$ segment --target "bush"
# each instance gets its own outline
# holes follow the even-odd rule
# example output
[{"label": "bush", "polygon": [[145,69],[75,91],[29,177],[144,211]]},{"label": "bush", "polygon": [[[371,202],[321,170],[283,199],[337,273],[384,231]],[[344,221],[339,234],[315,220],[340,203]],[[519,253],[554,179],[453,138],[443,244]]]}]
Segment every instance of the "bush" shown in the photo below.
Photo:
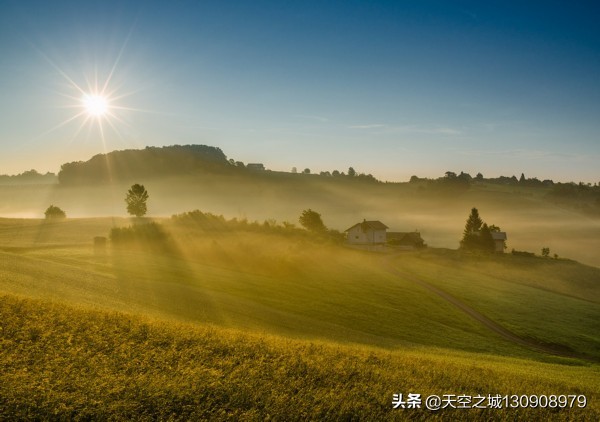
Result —
[{"label": "bush", "polygon": [[143,224],[138,224],[127,227],[116,228],[112,228],[109,235],[111,243],[116,246],[128,246],[135,245],[155,251],[170,252],[175,251],[171,243],[169,234],[162,228],[160,224],[153,222]]},{"label": "bush", "polygon": [[535,253],[531,252],[523,251],[518,251],[514,249],[512,249],[512,255],[519,256],[531,257],[535,257]]},{"label": "bush", "polygon": [[46,209],[45,214],[45,218],[48,219],[62,219],[66,218],[66,213],[60,208],[56,206],[52,205],[51,205]]}]

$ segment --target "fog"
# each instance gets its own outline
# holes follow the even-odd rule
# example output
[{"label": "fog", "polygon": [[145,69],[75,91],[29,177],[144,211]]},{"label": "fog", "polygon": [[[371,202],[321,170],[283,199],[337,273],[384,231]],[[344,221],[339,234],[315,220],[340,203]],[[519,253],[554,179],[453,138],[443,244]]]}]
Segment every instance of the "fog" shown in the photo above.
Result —
[{"label": "fog", "polygon": [[[435,247],[457,248],[470,208],[477,207],[485,223],[497,225],[508,234],[507,253],[514,249],[540,253],[542,247],[549,247],[551,255],[578,260],[583,263],[600,267],[600,220],[590,218],[573,210],[559,207],[540,197],[503,187],[494,188],[474,187],[465,192],[448,192],[423,190],[409,184],[383,184],[332,180],[313,175],[284,175],[270,178],[266,172],[264,177],[249,178],[238,175],[205,175],[198,177],[177,177],[134,181],[144,184],[150,196],[148,203],[148,215],[156,217],[180,213],[197,209],[231,218],[245,218],[251,221],[271,219],[298,224],[298,218],[303,209],[310,208],[320,213],[327,227],[341,231],[364,219],[382,221],[392,231],[420,231],[428,246]],[[0,217],[25,218],[43,218],[45,209],[51,204],[61,207],[69,218],[112,216],[127,216],[124,199],[127,190],[133,181],[95,186],[78,186],[64,187],[57,185],[0,186]]]}]

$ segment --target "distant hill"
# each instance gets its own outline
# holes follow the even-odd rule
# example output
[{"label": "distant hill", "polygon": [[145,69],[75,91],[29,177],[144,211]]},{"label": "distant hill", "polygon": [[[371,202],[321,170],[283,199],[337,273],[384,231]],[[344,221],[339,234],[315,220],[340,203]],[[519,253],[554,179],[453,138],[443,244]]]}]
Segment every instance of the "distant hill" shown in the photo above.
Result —
[{"label": "distant hill", "polygon": [[59,183],[63,185],[86,184],[99,184],[111,181],[124,181],[143,178],[170,175],[188,175],[201,172],[219,172],[230,165],[221,149],[204,145],[176,145],[164,147],[147,147],[141,150],[125,150],[96,155],[89,160],[63,164],[58,175]]},{"label": "distant hill", "polygon": [[284,172],[266,172],[262,164],[245,164],[241,161],[229,160],[220,148],[203,145],[175,145],[162,147],[148,147],[138,150],[131,149],[96,155],[87,161],[80,161],[63,164],[58,175],[60,185],[72,185],[103,184],[109,182],[125,182],[170,176],[189,176],[215,174],[243,175],[252,178],[261,174],[269,174],[268,178],[279,180],[293,174],[295,180],[299,177],[309,176],[313,178],[320,176],[324,179],[349,180],[372,182],[378,182],[372,175],[359,173],[350,168],[348,174],[335,170],[331,172],[322,172],[318,175],[310,173],[310,169],[306,169],[301,173],[296,174]]}]

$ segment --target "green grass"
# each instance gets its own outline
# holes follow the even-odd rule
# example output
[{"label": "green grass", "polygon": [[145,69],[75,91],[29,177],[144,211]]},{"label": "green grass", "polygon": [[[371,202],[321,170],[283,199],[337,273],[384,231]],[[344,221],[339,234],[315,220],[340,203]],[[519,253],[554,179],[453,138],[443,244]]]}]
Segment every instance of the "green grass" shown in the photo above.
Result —
[{"label": "green grass", "polygon": [[[366,347],[334,345],[330,343],[287,340],[280,337],[250,334],[215,327],[161,322],[118,313],[92,311],[36,300],[3,295],[0,299],[1,328],[0,333],[0,419],[121,419],[318,420],[403,420],[407,419],[500,420],[597,420],[600,416],[598,401],[599,366],[568,366],[434,349],[388,351]],[[446,410],[436,413],[421,409],[391,409],[393,393],[446,394],[584,394],[589,403],[585,409],[490,409]]]},{"label": "green grass", "polygon": [[544,342],[559,345],[600,358],[600,270],[570,261],[508,256],[470,256],[457,253],[441,253],[437,251],[426,251],[397,259],[396,264],[401,271],[429,282],[466,302],[473,307],[517,334]]},{"label": "green grass", "polygon": [[[2,300],[2,372],[0,412],[19,417],[56,415],[65,418],[170,418],[264,419],[269,416],[279,419],[405,419],[408,414],[390,410],[393,392],[432,394],[468,393],[501,394],[586,394],[591,405],[582,412],[528,410],[451,413],[457,419],[498,418],[598,419],[599,366],[581,360],[556,357],[533,351],[503,339],[448,302],[414,282],[415,278],[439,287],[520,336],[563,346],[582,354],[600,358],[600,270],[570,261],[506,256],[474,256],[436,249],[392,255],[381,255],[352,250],[304,236],[242,231],[208,232],[162,221],[170,240],[159,248],[136,245],[109,247],[106,254],[94,254],[92,236],[107,235],[110,227],[128,224],[126,220],[78,219],[49,224],[42,221],[0,219],[0,292],[7,295]],[[420,419],[432,414],[416,412],[409,417]]]}]

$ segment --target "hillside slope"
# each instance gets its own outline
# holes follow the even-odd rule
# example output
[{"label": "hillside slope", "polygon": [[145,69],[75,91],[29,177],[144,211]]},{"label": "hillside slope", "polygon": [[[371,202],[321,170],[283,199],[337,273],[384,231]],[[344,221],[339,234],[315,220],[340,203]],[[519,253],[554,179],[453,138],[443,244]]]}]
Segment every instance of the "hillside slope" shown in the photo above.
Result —
[{"label": "hillside slope", "polygon": [[[0,419],[80,419],[261,420],[359,420],[451,419],[456,420],[599,420],[597,383],[600,373],[598,367],[577,367],[433,350],[387,352],[371,348],[340,346],[323,343],[292,341],[270,336],[257,336],[216,328],[157,322],[122,314],[90,311],[11,296],[0,296],[1,329],[0,334]],[[446,409],[436,412],[424,410],[424,400],[429,394],[484,395],[534,395],[571,394],[573,407],[560,408]],[[422,409],[392,409],[393,394],[414,394],[422,394]]]},{"label": "hillside slope", "polygon": [[[3,264],[0,270],[0,290],[10,293],[181,321],[210,322],[227,327],[244,328],[301,338],[321,339],[388,347],[425,345],[512,356],[527,356],[539,359],[554,359],[508,342],[451,304],[414,282],[415,278],[431,283],[464,301],[478,311],[519,335],[599,358],[600,270],[567,261],[533,259],[528,262],[513,256],[490,257],[486,263],[482,258],[435,250],[402,254],[394,258],[394,271],[388,268],[385,257],[277,232],[244,230],[208,232],[166,221],[163,226],[171,235],[169,250],[158,251],[141,247],[113,249],[106,255],[94,255],[90,238],[115,223],[111,219],[66,221],[49,226],[42,222],[37,225],[1,223],[0,241],[11,239],[12,247],[0,248]],[[15,231],[23,235],[15,241]]]}]

